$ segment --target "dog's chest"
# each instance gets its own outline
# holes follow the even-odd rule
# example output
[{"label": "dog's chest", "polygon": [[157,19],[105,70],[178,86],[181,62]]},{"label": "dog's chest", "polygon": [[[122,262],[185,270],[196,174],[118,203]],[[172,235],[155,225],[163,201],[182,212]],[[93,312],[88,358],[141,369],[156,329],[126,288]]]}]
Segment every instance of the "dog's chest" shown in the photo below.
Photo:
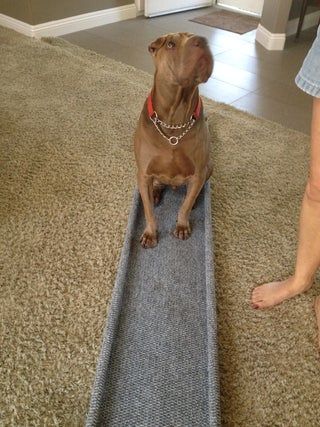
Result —
[{"label": "dog's chest", "polygon": [[186,179],[194,174],[195,170],[194,162],[185,154],[182,152],[176,151],[171,152],[166,155],[157,155],[152,158],[148,166],[147,171],[148,175],[152,175],[164,183],[174,185],[179,185],[183,184]]}]

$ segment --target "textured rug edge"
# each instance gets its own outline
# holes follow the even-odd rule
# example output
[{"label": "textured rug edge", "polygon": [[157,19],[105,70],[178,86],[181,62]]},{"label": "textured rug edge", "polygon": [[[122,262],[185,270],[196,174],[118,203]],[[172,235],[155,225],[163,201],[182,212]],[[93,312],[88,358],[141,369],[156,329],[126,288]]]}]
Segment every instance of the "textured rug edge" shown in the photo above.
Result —
[{"label": "textured rug edge", "polygon": [[97,426],[99,421],[99,414],[103,403],[105,388],[113,343],[117,330],[126,279],[127,270],[129,259],[130,248],[132,239],[131,231],[134,227],[136,222],[138,212],[140,196],[138,190],[134,190],[132,206],[129,214],[127,227],[124,241],[117,269],[117,273],[107,317],[102,335],[102,343],[100,348],[100,352],[96,366],[96,372],[91,394],[89,409],[87,413],[86,422],[86,427]]},{"label": "textured rug edge", "polygon": [[[205,185],[204,201],[205,223],[205,245],[206,287],[207,299],[206,303],[207,311],[207,329],[208,373],[208,383],[209,421],[211,426],[215,426],[220,425],[221,421],[220,410],[220,397],[219,376],[218,343],[217,301],[214,280],[214,247],[213,224],[211,204],[211,192],[210,179]],[[216,393],[212,393],[214,389]],[[214,396],[218,395],[218,399]]]}]

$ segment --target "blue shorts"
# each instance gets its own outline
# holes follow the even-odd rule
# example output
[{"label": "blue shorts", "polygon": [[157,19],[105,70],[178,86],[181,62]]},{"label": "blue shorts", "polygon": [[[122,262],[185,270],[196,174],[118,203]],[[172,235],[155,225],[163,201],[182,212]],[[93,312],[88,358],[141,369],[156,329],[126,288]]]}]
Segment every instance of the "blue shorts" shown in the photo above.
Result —
[{"label": "blue shorts", "polygon": [[320,25],[317,32],[317,36],[311,48],[308,53],[298,74],[296,77],[295,81],[298,87],[310,95],[316,97],[320,97]]}]

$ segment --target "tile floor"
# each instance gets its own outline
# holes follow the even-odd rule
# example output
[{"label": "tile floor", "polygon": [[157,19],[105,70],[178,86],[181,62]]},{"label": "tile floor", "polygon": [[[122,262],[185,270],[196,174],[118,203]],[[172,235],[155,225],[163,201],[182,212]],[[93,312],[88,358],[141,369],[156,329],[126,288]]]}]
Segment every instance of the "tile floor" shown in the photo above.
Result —
[{"label": "tile floor", "polygon": [[63,36],[63,38],[73,43],[149,72],[153,74],[153,65],[147,49],[148,44],[153,40],[164,33],[180,31],[194,32],[207,38],[215,59],[215,66],[212,76],[206,84],[202,85],[200,90],[202,94],[214,100],[227,103],[261,117],[278,122],[286,126],[310,134],[312,98],[304,93],[295,86],[294,79],[310,46],[316,34],[316,27],[303,32],[298,42],[292,37],[287,40],[284,51],[268,51],[255,42],[255,31],[241,35],[191,22],[188,19],[210,12],[215,8],[206,8],[196,10],[168,15],[149,19],[141,16],[134,19],[98,27]]}]

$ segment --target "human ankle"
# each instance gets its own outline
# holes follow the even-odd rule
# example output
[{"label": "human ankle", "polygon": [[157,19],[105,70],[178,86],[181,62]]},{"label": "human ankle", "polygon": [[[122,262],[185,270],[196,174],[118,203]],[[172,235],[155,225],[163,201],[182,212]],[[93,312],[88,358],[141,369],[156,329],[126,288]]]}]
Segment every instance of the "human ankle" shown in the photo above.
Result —
[{"label": "human ankle", "polygon": [[292,288],[300,292],[303,292],[307,290],[312,286],[313,278],[314,277],[299,276],[295,274],[291,279],[292,279],[292,283],[291,284]]}]

